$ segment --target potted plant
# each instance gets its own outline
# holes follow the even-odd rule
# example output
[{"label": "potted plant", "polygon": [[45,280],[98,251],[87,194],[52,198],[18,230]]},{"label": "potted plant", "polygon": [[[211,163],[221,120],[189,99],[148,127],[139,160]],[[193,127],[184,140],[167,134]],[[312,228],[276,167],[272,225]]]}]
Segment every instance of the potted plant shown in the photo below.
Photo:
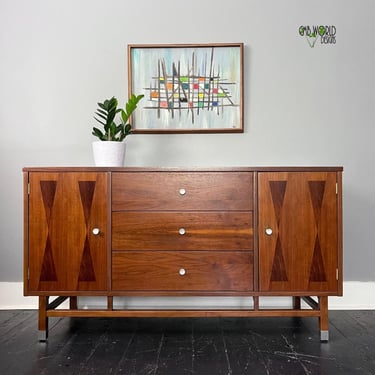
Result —
[{"label": "potted plant", "polygon": [[[103,131],[96,127],[93,127],[92,134],[100,140],[93,143],[93,149],[95,165],[100,166],[122,166],[124,161],[125,151],[125,139],[132,131],[132,127],[129,121],[131,115],[137,107],[138,102],[145,96],[132,94],[126,104],[124,109],[118,107],[118,100],[114,97],[107,99],[102,103],[98,103],[98,108],[95,113],[94,119],[103,126]],[[120,117],[120,123],[116,123],[116,117]]]}]

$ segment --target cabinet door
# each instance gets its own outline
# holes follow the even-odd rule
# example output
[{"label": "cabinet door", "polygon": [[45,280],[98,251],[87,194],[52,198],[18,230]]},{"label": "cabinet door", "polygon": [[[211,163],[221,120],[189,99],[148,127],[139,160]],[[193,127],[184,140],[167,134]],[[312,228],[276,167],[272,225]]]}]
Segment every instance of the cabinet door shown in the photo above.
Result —
[{"label": "cabinet door", "polygon": [[29,175],[29,214],[28,218],[29,236],[28,258],[29,274],[28,288],[29,292],[47,291],[105,291],[107,287],[107,173],[92,173],[76,172],[66,173],[32,172]]},{"label": "cabinet door", "polygon": [[260,290],[267,292],[313,292],[338,292],[338,287],[337,275],[338,261],[338,196],[336,192],[337,172],[266,172],[258,174],[259,224],[259,274]]}]

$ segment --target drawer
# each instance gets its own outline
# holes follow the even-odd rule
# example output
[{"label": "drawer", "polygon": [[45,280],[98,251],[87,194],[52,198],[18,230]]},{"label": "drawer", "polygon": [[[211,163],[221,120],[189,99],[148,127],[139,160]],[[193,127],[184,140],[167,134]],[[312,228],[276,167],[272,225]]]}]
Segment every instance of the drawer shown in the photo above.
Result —
[{"label": "drawer", "polygon": [[125,212],[112,212],[112,250],[253,250],[253,211],[243,212],[209,212]]},{"label": "drawer", "polygon": [[112,291],[192,291],[196,292],[200,291],[245,292],[253,290],[253,252],[170,252],[166,251],[144,252],[115,252],[112,257]]},{"label": "drawer", "polygon": [[253,210],[253,172],[113,172],[112,177],[112,211],[125,210],[239,210]]}]

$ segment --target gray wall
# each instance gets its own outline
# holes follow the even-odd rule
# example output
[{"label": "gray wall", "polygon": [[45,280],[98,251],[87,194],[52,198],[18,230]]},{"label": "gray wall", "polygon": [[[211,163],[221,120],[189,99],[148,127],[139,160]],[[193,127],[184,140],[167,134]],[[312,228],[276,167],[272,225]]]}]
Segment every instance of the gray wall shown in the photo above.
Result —
[{"label": "gray wall", "polygon": [[[371,0],[317,0],[313,1],[291,0],[234,0],[223,2],[208,0],[192,0],[185,2],[170,0],[135,1],[113,0],[0,0],[0,174],[0,281],[22,281],[22,183],[21,170],[23,166],[93,165],[91,149],[93,116],[98,101],[114,95],[122,102],[127,98],[127,66],[126,45],[132,43],[198,43],[241,42],[245,44],[245,134],[135,135],[129,140],[126,163],[133,166],[332,165],[344,165],[344,210],[345,280],[375,280],[373,239],[375,178],[372,172],[374,163],[375,49],[373,44],[375,3]],[[323,45],[318,42],[313,49],[298,33],[299,25],[336,25],[336,45]]]}]

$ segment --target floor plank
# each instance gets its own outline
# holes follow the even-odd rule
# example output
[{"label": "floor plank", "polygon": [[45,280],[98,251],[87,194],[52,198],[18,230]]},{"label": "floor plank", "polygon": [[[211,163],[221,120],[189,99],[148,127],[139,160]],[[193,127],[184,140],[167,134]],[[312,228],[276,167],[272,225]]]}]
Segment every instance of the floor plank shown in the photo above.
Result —
[{"label": "floor plank", "polygon": [[330,311],[330,342],[320,343],[317,319],[313,318],[167,318],[123,318],[51,318],[48,343],[37,342],[37,312],[29,310],[0,311],[0,375],[27,374],[58,374],[184,375],[230,375],[267,374],[278,375],[293,374],[312,375],[316,374],[341,375],[375,375],[375,311]]}]

